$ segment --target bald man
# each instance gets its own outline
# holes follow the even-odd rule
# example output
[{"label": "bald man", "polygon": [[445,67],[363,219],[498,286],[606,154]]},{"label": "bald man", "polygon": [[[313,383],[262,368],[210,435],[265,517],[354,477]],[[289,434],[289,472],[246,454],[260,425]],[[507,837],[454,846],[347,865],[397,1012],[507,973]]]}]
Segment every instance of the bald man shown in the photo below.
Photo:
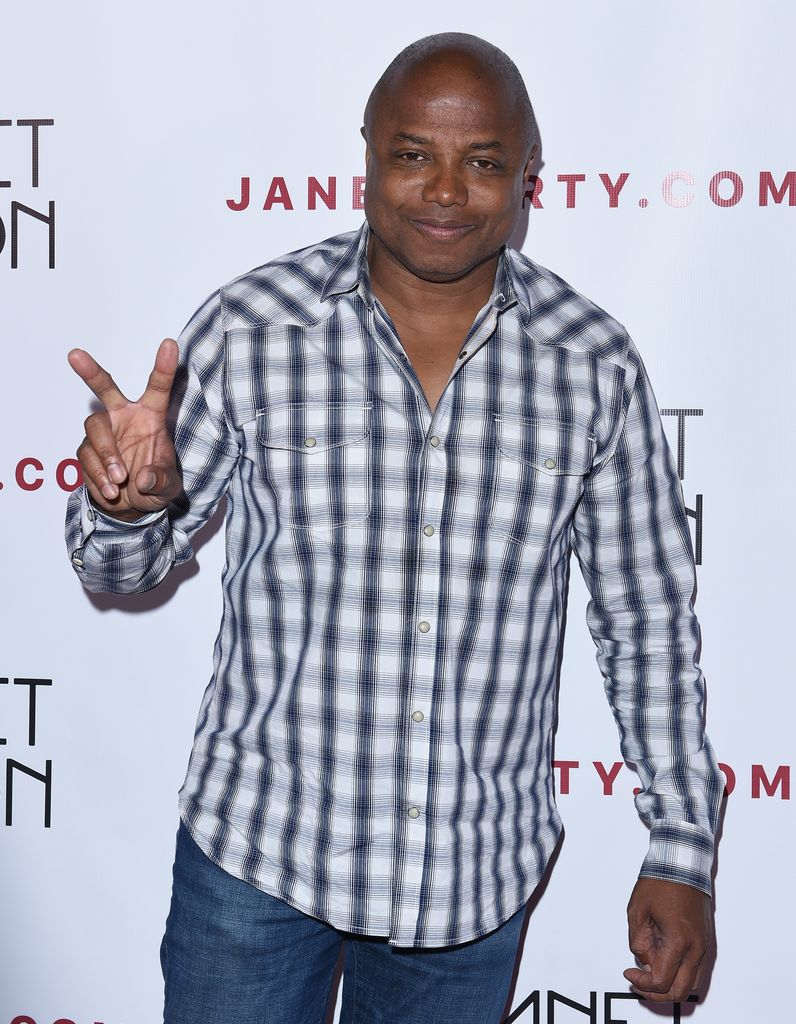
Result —
[{"label": "bald man", "polygon": [[[162,947],[166,1024],[321,1024],[328,1015],[334,965],[345,948],[342,1024],[497,1024],[504,1012],[526,907],[561,834],[550,765],[559,650],[569,554],[573,549],[591,593],[588,619],[625,756],[639,773],[638,809],[651,841],[628,907],[631,948],[639,964],[624,975],[649,1000],[683,1000],[698,981],[711,936],[711,864],[722,780],[702,725],[704,684],[697,662],[693,556],[681,491],[642,361],[622,326],[556,276],[509,247],[539,139],[523,79],[505,53],[472,35],[446,34],[424,38],[400,53],[377,83],[366,106],[366,221],[361,228],[272,261],[219,288],[197,311],[178,340],[162,342],[144,395],[131,403],[89,354],[75,349],[69,361],[104,406],[88,419],[79,455],[87,484],[70,498],[66,536],[73,565],[88,590],[146,591],[192,555],[190,538],[227,495],[223,617],[180,804],[172,902]],[[596,938],[600,928],[572,909],[572,926]]]}]

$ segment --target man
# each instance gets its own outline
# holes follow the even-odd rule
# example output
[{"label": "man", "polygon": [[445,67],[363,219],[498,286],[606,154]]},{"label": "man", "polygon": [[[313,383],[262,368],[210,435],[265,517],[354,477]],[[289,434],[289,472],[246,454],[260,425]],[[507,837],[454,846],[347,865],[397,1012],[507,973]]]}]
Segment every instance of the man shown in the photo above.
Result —
[{"label": "man", "polygon": [[106,408],[88,419],[79,454],[87,486],[71,498],[67,533],[73,563],[87,588],[129,593],[153,587],[191,554],[189,537],[228,496],[223,619],[180,806],[172,904],[162,950],[168,1023],[321,1021],[340,942],[347,939],[342,1018],[346,1024],[497,1023],[508,992],[525,907],[561,832],[553,797],[551,754],[559,644],[569,550],[574,548],[592,596],[587,616],[626,758],[640,773],[639,811],[651,829],[650,848],[628,906],[631,948],[641,966],[624,972],[635,989],[652,1000],[684,999],[698,979],[711,936],[710,871],[722,779],[702,727],[703,683],[698,665],[693,562],[681,491],[643,366],[623,327],[559,279],[505,245],[517,222],[538,139],[535,119],[521,77],[504,53],[472,35],[448,34],[421,39],[399,55],[374,88],[365,113],[367,223],[361,229],[278,259],[220,288],[194,315],[177,344],[164,340],[142,399],[130,403],[88,354],[75,349],[69,361]]}]

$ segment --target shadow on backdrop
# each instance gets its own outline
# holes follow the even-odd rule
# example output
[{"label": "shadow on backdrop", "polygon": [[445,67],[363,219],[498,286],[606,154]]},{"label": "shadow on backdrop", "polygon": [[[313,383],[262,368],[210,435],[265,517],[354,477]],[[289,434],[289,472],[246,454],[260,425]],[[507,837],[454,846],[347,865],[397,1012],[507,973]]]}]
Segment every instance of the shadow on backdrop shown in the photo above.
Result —
[{"label": "shadow on backdrop", "polygon": [[130,613],[136,613],[153,611],[168,603],[182,584],[199,573],[200,569],[197,557],[202,547],[222,528],[226,511],[226,499],[224,496],[206,523],[192,536],[191,540],[194,556],[191,560],[171,570],[164,580],[155,588],[140,594],[120,595],[109,593],[94,593],[84,592],[91,604],[100,612],[118,610]]}]

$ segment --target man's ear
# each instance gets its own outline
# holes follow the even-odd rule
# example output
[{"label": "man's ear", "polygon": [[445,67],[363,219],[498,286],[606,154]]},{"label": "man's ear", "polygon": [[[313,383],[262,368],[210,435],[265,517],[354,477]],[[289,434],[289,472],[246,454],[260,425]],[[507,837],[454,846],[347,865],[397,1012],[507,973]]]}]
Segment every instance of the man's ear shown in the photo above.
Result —
[{"label": "man's ear", "polygon": [[361,127],[360,132],[366,144],[365,153],[365,164],[366,170],[369,164],[370,154],[370,148],[368,142],[366,130],[365,126]]},{"label": "man's ear", "polygon": [[531,170],[538,151],[538,142],[534,142],[524,168],[523,175],[526,185],[529,180],[531,174]]}]

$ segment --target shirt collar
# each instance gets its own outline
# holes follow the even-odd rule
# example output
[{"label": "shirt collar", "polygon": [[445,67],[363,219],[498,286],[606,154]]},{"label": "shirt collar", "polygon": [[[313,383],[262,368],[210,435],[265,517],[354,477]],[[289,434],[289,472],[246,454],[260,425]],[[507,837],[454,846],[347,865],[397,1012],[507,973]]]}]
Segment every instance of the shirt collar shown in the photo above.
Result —
[{"label": "shirt collar", "polygon": [[353,237],[342,257],[326,279],[320,297],[322,302],[356,290],[360,293],[368,306],[372,306],[373,299],[366,256],[369,233],[368,223],[365,221]]},{"label": "shirt collar", "polygon": [[[366,220],[355,234],[342,257],[326,279],[320,297],[321,302],[356,291],[368,307],[372,308],[374,300],[367,260],[367,248],[370,232]],[[514,263],[513,251],[504,245],[499,261],[490,303],[499,315],[518,303],[527,313],[531,311],[527,287]]]}]

